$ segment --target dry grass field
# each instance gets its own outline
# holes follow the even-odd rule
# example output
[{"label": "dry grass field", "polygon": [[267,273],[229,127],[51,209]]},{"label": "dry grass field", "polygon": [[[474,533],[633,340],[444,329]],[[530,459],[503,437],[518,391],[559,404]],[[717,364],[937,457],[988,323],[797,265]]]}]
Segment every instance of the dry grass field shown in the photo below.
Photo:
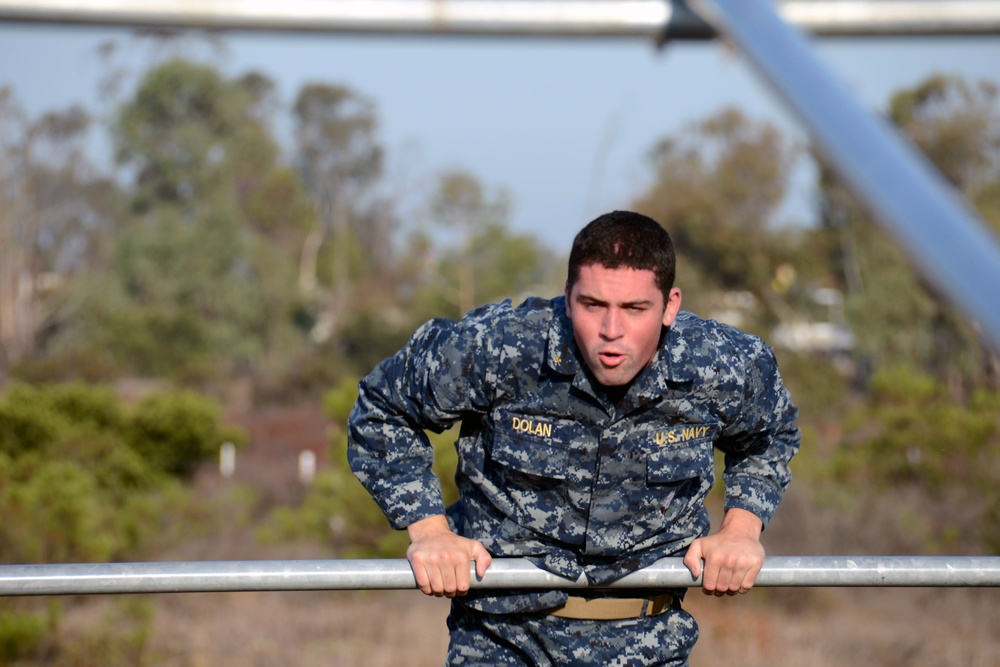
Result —
[{"label": "dry grass field", "polygon": [[[149,636],[131,645],[142,647],[127,664],[173,667],[416,667],[442,665],[447,643],[445,624],[449,603],[410,591],[351,592],[238,593],[155,595],[138,604],[130,598],[95,597],[66,599],[59,630],[63,640],[94,633],[95,623],[112,642],[133,630],[135,609],[152,611]],[[1000,664],[1000,589],[773,589],[758,589],[743,597],[716,599],[691,590],[686,603],[701,625],[702,637],[691,660],[694,667],[729,665],[737,667],[995,667]],[[290,498],[299,492],[293,460],[303,446],[325,451],[325,422],[317,409],[270,412],[240,419],[252,432],[252,444],[237,463],[241,482],[259,487],[270,499]],[[252,525],[231,528],[178,545],[163,560],[210,560],[330,557],[314,547],[288,545],[262,548],[252,538]],[[797,538],[809,529],[807,516],[793,495],[788,506],[764,536],[770,553],[794,554]],[[209,496],[223,487],[217,472],[207,468],[198,480],[200,490]],[[95,665],[80,651],[74,659],[62,654],[57,664],[83,666]]]},{"label": "dry grass field", "polygon": [[[1000,604],[997,590],[860,590],[812,592],[799,601],[759,591],[740,598],[717,599],[691,596],[688,606],[701,623],[702,637],[692,657],[692,666],[794,667],[995,667],[1000,664]],[[184,594],[156,596],[155,631],[135,664],[153,664],[168,667],[416,667],[442,665],[447,643],[445,624],[448,602],[423,596],[415,591],[385,591],[368,593],[337,592]],[[97,598],[74,610],[87,625],[116,600]],[[72,632],[74,623],[64,623],[65,631]]]}]

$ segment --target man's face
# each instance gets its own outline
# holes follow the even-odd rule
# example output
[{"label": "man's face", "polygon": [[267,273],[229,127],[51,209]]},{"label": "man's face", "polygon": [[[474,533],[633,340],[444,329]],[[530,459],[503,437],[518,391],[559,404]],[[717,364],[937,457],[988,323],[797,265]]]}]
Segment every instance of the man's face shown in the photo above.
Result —
[{"label": "man's face", "polygon": [[566,314],[571,319],[575,339],[587,365],[601,384],[607,386],[620,386],[630,383],[650,362],[658,346],[662,326],[668,326],[672,324],[680,308],[681,294],[679,288],[673,288],[665,303],[664,296],[656,284],[653,271],[626,268],[610,269],[600,265],[586,265],[580,268],[578,280],[566,293]]}]

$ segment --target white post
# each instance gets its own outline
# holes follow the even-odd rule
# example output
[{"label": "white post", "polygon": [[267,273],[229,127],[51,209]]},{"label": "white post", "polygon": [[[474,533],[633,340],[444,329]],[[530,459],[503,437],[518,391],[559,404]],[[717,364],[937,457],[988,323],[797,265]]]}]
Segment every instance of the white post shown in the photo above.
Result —
[{"label": "white post", "polygon": [[315,476],[316,470],[316,457],[313,451],[309,450],[303,450],[299,456],[299,481],[304,485],[311,484]]},{"label": "white post", "polygon": [[235,472],[236,452],[234,444],[226,441],[220,448],[220,473],[223,478],[231,478]]}]

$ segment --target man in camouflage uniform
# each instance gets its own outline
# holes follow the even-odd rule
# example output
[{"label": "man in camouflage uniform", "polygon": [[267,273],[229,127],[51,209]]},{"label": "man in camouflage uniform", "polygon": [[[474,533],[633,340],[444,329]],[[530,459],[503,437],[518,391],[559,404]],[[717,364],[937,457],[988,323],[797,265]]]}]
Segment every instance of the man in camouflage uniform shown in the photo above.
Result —
[{"label": "man in camouflage uniform", "polygon": [[[397,529],[407,528],[411,541],[407,554],[422,592],[452,598],[448,665],[685,665],[698,634],[696,621],[679,605],[684,591],[600,588],[663,557],[682,555],[694,578],[703,575],[704,592],[717,595],[746,592],[753,584],[765,557],[759,535],[776,508],[790,477],[788,463],[800,445],[795,413],[770,350],[760,339],[680,310],[681,292],[674,285],[674,248],[660,224],[639,214],[618,211],[598,217],[578,234],[572,247],[565,295],[551,300],[533,298],[514,308],[509,301],[475,310],[458,322],[438,318],[421,327],[403,350],[383,362],[360,384],[360,396],[349,420],[351,467]],[[494,557],[525,557],[547,571],[575,580],[584,573],[593,588],[566,590],[469,591],[471,562],[482,578]],[[457,504],[445,510],[425,429],[439,432],[460,421]],[[712,535],[704,500],[714,482],[713,447],[725,452],[725,516],[718,531]]]}]

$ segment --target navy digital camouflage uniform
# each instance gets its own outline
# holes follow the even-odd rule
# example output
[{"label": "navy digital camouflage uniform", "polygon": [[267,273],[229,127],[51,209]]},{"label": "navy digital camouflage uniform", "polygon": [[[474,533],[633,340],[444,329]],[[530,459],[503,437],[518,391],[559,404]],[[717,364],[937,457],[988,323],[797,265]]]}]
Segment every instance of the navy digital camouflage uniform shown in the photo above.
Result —
[{"label": "navy digital camouflage uniform", "polygon": [[[423,429],[439,432],[460,422],[456,482],[462,498],[446,512],[456,533],[480,541],[494,557],[525,557],[547,571],[575,580],[583,573],[596,588],[668,556],[682,555],[695,538],[708,534],[710,524],[704,501],[714,482],[714,447],[725,453],[725,508],[743,508],[768,523],[790,479],[789,462],[799,447],[796,411],[781,380],[772,351],[758,338],[683,311],[662,333],[658,351],[616,405],[593,377],[577,349],[563,296],[550,300],[532,298],[515,308],[509,301],[476,309],[458,322],[439,318],[423,325],[400,352],[383,362],[359,384],[359,398],[349,419],[349,461],[355,473],[397,529],[446,511],[432,466],[433,452]],[[473,591],[452,602],[450,664],[684,664],[697,635],[697,624],[679,605],[660,616],[609,622],[575,621],[542,613],[566,602],[566,590]],[[484,655],[484,634],[492,636],[494,648],[507,644],[510,656]],[[569,662],[560,663],[549,650],[568,652]],[[564,648],[545,647],[545,641],[563,641]],[[618,639],[601,639],[606,628]],[[545,627],[530,633],[528,623]]]}]

